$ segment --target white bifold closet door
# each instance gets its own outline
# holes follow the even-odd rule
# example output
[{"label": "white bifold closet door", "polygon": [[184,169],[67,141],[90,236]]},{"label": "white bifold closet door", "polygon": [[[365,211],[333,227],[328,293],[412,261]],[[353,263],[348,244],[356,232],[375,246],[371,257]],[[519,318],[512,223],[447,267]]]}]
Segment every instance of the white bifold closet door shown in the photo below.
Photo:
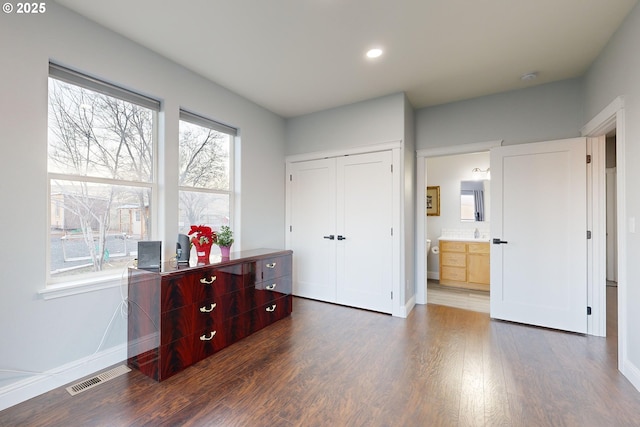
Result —
[{"label": "white bifold closet door", "polygon": [[386,151],[293,163],[290,169],[290,247],[294,252],[294,295],[387,313],[392,313],[392,257],[393,253],[392,236],[392,152]]}]

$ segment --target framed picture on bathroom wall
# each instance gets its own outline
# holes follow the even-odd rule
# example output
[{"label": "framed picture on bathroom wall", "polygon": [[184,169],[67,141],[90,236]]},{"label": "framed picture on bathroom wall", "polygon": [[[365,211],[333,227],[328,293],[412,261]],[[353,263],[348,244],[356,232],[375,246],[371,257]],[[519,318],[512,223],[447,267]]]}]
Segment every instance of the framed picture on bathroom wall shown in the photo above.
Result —
[{"label": "framed picture on bathroom wall", "polygon": [[426,212],[427,216],[440,216],[440,186],[428,186],[426,190]]}]

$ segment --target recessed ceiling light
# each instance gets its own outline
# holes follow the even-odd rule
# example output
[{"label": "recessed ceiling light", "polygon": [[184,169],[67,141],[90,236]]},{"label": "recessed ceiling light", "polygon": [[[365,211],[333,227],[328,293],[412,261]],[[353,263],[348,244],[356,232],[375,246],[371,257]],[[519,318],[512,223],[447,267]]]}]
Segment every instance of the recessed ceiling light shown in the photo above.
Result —
[{"label": "recessed ceiling light", "polygon": [[376,58],[381,56],[383,52],[382,49],[378,48],[374,48],[367,51],[366,56],[369,58]]},{"label": "recessed ceiling light", "polygon": [[538,73],[536,72],[530,72],[522,75],[520,78],[523,81],[528,81],[535,80],[537,77]]}]

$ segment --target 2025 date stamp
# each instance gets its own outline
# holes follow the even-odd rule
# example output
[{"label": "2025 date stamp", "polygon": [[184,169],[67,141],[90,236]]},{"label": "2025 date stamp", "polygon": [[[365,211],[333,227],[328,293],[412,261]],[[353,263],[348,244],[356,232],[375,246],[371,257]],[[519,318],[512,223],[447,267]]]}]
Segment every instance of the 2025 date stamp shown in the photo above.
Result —
[{"label": "2025 date stamp", "polygon": [[7,14],[15,13],[16,14],[42,14],[46,12],[46,2],[20,2],[16,3],[6,2],[2,6],[2,11]]}]

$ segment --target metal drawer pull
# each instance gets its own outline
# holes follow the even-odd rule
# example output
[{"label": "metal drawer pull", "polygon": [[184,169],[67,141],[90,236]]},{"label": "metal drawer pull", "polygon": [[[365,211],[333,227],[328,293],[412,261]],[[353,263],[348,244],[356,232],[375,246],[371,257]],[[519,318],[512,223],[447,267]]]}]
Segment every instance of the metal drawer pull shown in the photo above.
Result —
[{"label": "metal drawer pull", "polygon": [[208,309],[205,307],[201,307],[200,310],[203,313],[208,313],[212,311],[216,308],[217,304],[218,303],[213,303],[209,306],[211,307]]},{"label": "metal drawer pull", "polygon": [[274,304],[271,306],[266,308],[266,311],[269,312],[274,312],[276,308],[276,304]]},{"label": "metal drawer pull", "polygon": [[270,290],[274,290],[278,284],[274,283],[265,287],[267,288],[265,289]]},{"label": "metal drawer pull", "polygon": [[272,262],[274,263],[266,264],[267,269],[268,268],[272,268],[271,269],[275,268],[276,264],[276,262]]},{"label": "metal drawer pull", "polygon": [[200,279],[200,283],[205,284],[211,284],[215,281],[217,277],[212,275],[210,280],[205,279],[207,278],[202,278]]},{"label": "metal drawer pull", "polygon": [[217,331],[211,331],[209,335],[211,336],[207,337],[207,335],[204,335],[200,336],[200,340],[203,341],[209,341],[213,339],[216,334]]}]

